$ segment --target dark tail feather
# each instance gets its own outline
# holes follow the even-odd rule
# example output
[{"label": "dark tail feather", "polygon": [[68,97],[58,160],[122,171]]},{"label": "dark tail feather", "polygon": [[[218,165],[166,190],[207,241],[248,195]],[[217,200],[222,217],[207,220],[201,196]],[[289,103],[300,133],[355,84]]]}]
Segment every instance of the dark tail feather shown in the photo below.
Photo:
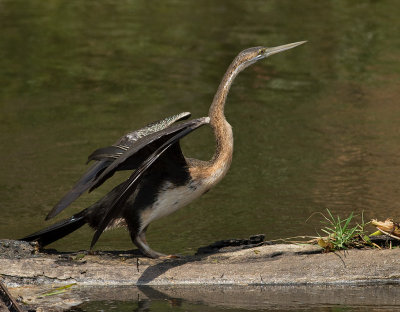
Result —
[{"label": "dark tail feather", "polygon": [[86,222],[85,217],[85,210],[67,219],[62,220],[46,228],[25,237],[19,240],[26,241],[37,241],[41,247],[43,247],[73,232],[83,226]]}]

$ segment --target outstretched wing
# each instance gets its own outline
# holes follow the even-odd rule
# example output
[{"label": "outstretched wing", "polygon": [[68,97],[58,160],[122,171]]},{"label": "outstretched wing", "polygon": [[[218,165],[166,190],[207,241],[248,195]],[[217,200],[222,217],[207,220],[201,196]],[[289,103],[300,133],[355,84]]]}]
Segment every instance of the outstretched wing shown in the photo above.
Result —
[{"label": "outstretched wing", "polygon": [[[150,154],[159,149],[161,145],[165,143],[170,139],[177,136],[175,142],[187,134],[204,124],[209,123],[209,117],[205,117],[187,121],[177,124],[172,125],[169,127],[144,137],[136,142],[136,144],[129,149],[112,163],[96,177],[89,187],[89,192],[98,187],[111,177],[115,172],[124,168],[128,167],[131,162],[136,162],[137,156],[139,153],[143,158],[143,154],[147,154],[140,163],[140,167],[146,161]],[[182,136],[182,132],[186,133]]]},{"label": "outstretched wing", "polygon": [[140,149],[146,146],[146,142],[150,140],[155,148],[156,144],[157,146],[156,150],[145,159],[125,182],[121,192],[112,204],[107,209],[102,220],[99,225],[95,233],[91,243],[91,249],[99,238],[102,233],[107,227],[110,221],[118,216],[123,205],[135,190],[140,182],[143,175],[152,165],[162,155],[172,146],[178,143],[180,139],[199,127],[210,122],[208,117],[201,118],[174,125],[168,128],[148,136],[137,142],[138,144],[133,147],[115,161],[106,169],[102,173],[93,183],[91,189],[98,187],[121,166],[130,161]]},{"label": "outstretched wing", "polygon": [[[133,146],[140,140],[150,135],[166,129],[174,123],[178,121],[186,119],[190,117],[190,112],[184,112],[179,114],[154,122],[138,130],[129,133],[120,138],[114,145],[96,150],[89,156],[88,161],[97,160],[97,162],[89,168],[87,172],[78,180],[72,188],[53,208],[46,217],[47,220],[55,216],[68,206],[90,187],[95,178],[106,168]],[[126,166],[122,166],[117,170],[135,169],[150,152],[143,149],[137,156],[136,162],[133,158]]]},{"label": "outstretched wing", "polygon": [[88,162],[92,160],[101,160],[106,159],[112,161],[119,157],[121,155],[128,149],[134,145],[138,140],[151,134],[162,130],[169,127],[171,125],[176,122],[189,118],[191,114],[188,112],[185,112],[154,122],[138,130],[129,133],[120,138],[116,143],[111,146],[98,149],[93,152],[88,158]]}]

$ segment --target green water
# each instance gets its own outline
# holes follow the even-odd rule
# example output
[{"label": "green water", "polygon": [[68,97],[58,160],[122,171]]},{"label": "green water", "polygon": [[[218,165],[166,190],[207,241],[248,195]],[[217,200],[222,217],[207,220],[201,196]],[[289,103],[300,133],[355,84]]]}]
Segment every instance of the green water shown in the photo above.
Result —
[{"label": "green water", "polygon": [[[274,46],[307,39],[307,44],[257,63],[240,74],[230,92],[226,109],[227,117],[234,129],[235,149],[231,170],[222,182],[198,201],[168,217],[153,223],[148,232],[149,243],[154,249],[168,253],[194,253],[197,248],[217,240],[265,233],[268,239],[316,233],[320,218],[316,216],[306,222],[311,214],[328,208],[335,214],[346,216],[352,211],[359,215],[364,211],[365,218],[399,218],[400,130],[400,36],[399,1],[315,1],[311,0],[195,1],[134,1],[0,0],[0,238],[17,238],[43,227],[45,215],[85,170],[86,157],[96,148],[111,144],[124,133],[158,119],[183,111],[190,111],[195,118],[206,115],[215,91],[227,67],[239,51],[248,47],[261,45]],[[214,144],[212,132],[203,127],[183,140],[182,145],[186,156],[207,159],[212,155]],[[84,228],[51,246],[63,250],[87,249],[93,232],[88,228]],[[125,230],[116,230],[103,234],[96,247],[100,249],[130,249],[132,245]],[[110,183],[99,190],[84,196],[62,214],[61,219],[81,210],[106,193],[114,185]]]},{"label": "green water", "polygon": [[393,285],[357,286],[324,285],[290,286],[226,286],[202,286],[134,287],[110,287],[105,290],[88,287],[70,291],[84,291],[91,300],[72,308],[70,312],[119,311],[166,311],[205,311],[209,312],[277,311],[310,311],[327,312],[362,311],[400,311],[398,296],[399,287]]}]

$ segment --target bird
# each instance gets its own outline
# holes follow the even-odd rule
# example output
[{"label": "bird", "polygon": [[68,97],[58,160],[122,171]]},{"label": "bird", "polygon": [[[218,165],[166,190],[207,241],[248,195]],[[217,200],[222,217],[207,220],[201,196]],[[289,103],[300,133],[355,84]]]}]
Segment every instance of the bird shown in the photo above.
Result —
[{"label": "bird", "polygon": [[[243,50],[236,56],[224,75],[210,106],[208,116],[189,120],[190,113],[184,112],[152,123],[138,130],[127,133],[111,146],[97,149],[88,157],[88,161],[96,161],[48,214],[45,220],[52,219],[86,191],[91,191],[101,185],[117,171],[130,169],[132,173],[126,180],[115,187],[101,199],[80,212],[21,239],[25,241],[37,241],[39,246],[43,247],[75,231],[86,223],[95,230],[91,243],[91,250],[103,232],[108,229],[123,226],[127,227],[132,241],[144,256],[151,258],[167,257],[168,255],[152,250],[146,240],[146,232],[151,222],[166,216],[183,207],[202,195],[222,180],[231,166],[233,151],[233,135],[232,128],[225,117],[224,110],[227,97],[233,81],[241,71],[258,61],[272,55],[299,46],[307,41],[300,41],[274,47],[257,46]],[[210,160],[206,161],[185,157],[180,147],[180,139],[204,125],[210,126],[214,132],[216,147],[214,154]]]}]

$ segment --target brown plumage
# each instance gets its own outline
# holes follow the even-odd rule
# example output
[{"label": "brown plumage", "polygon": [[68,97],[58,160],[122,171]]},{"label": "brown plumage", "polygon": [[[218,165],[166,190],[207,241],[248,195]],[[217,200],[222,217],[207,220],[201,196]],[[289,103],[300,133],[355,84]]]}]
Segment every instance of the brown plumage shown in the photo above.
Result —
[{"label": "brown plumage", "polygon": [[[163,255],[149,248],[145,238],[146,230],[151,222],[169,214],[190,203],[218,183],[226,174],[232,161],[233,147],[233,136],[232,129],[224,116],[224,108],[229,90],[237,74],[255,62],[271,55],[301,45],[304,41],[272,48],[260,47],[249,48],[239,53],[227,70],[221,82],[210,107],[208,117],[174,123],[189,117],[190,113],[182,113],[151,124],[142,129],[130,133],[124,136],[115,144],[109,147],[98,149],[89,156],[89,160],[98,161],[88,171],[60,201],[49,214],[48,218],[54,217],[85,191],[98,187],[118,170],[134,170],[131,176],[94,204],[68,219],[59,222],[24,238],[29,241],[35,240],[44,246],[74,231],[86,223],[96,230],[90,247],[95,244],[103,231],[109,227],[127,225],[133,243],[148,257],[156,258]],[[216,141],[215,153],[210,161],[197,160],[184,157],[179,145],[180,139],[199,127],[209,123],[214,132]]]}]

